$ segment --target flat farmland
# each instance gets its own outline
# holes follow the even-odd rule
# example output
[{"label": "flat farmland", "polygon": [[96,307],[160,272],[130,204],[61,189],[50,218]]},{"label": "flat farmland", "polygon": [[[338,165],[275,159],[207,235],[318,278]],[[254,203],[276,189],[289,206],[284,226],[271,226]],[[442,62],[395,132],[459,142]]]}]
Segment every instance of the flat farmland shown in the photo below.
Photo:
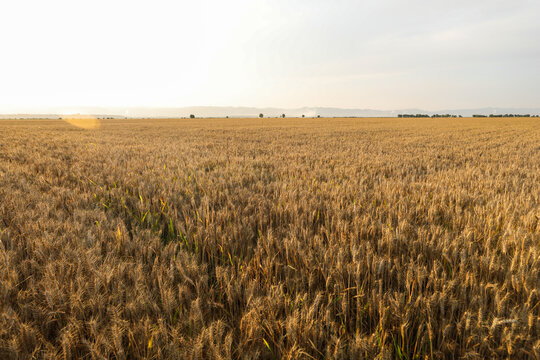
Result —
[{"label": "flat farmland", "polygon": [[0,120],[0,359],[32,358],[263,359],[339,359],[540,358],[540,120],[533,118],[385,119],[379,118],[287,119],[139,119],[66,122],[58,120]]}]

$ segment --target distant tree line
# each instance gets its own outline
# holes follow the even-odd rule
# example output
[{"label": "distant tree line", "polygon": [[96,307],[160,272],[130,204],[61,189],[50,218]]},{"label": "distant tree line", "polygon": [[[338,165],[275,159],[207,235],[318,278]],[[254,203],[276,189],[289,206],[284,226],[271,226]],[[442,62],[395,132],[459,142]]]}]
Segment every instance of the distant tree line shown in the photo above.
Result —
[{"label": "distant tree line", "polygon": [[472,116],[475,117],[538,117],[538,115],[532,115],[532,116],[529,114],[496,114],[484,115],[476,114]]},{"label": "distant tree line", "polygon": [[[397,117],[400,118],[459,118],[463,117],[461,115],[443,114],[435,114],[431,115],[425,114],[398,114]],[[540,115],[522,114],[492,114],[488,115],[480,114],[475,114],[471,117],[480,118],[494,117],[498,118],[509,117],[540,117]],[[190,114],[189,118],[193,119],[196,117],[194,114]],[[101,117],[101,119],[112,119],[115,117]],[[261,113],[257,116],[260,118],[264,118],[264,114]],[[281,114],[280,117],[285,118],[286,116],[285,114]],[[316,115],[317,119],[321,117],[320,115]],[[355,116],[349,116],[349,118],[355,118]],[[305,118],[304,114],[300,117]],[[227,115],[226,118],[230,118]]]},{"label": "distant tree line", "polygon": [[[462,117],[461,115],[441,114],[435,114],[431,115],[423,114],[398,114],[398,118],[430,118],[428,117],[435,118],[451,118]],[[493,114],[487,115],[479,114],[475,114],[471,117],[481,117],[479,118],[489,117],[539,117],[539,115],[521,114]]]},{"label": "distant tree line", "polygon": [[[436,114],[429,116],[431,115],[425,114],[398,114],[398,118],[431,118],[429,117],[436,118],[448,118],[452,117],[454,118],[458,117],[457,115],[445,114]],[[461,117],[461,116],[462,115],[458,116]]]}]

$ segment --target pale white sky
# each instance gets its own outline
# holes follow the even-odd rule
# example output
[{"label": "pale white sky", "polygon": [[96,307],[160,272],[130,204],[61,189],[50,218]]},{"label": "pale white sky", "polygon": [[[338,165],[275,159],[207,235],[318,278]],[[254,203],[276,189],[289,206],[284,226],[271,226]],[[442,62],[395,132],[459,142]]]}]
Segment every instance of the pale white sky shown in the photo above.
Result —
[{"label": "pale white sky", "polygon": [[227,1],[109,0],[1,0],[0,8],[0,112],[58,106],[162,106],[167,107],[205,105],[228,106],[277,106],[282,107],[325,106],[389,109],[405,108],[444,109],[491,106],[510,107],[540,107],[540,0],[407,0],[354,1],[350,0],[231,0]]}]

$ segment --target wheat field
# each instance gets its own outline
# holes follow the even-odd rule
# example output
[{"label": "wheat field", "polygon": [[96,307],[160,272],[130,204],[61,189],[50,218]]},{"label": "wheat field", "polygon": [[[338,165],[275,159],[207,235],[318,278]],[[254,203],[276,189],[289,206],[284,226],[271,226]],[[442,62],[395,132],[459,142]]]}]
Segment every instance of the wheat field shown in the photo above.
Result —
[{"label": "wheat field", "polygon": [[223,119],[103,120],[98,128],[84,129],[60,120],[0,120],[0,359],[104,359],[478,359],[485,358],[540,359],[540,121],[534,118],[488,119],[363,119]]}]

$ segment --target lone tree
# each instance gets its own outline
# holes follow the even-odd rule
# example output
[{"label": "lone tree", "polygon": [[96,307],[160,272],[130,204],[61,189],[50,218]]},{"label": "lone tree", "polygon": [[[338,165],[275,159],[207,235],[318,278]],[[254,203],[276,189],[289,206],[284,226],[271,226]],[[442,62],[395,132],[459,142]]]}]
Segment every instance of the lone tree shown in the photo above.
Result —
[{"label": "lone tree", "polygon": [[195,118],[195,116],[196,115],[192,114],[190,116],[191,119]]},{"label": "lone tree", "polygon": [[306,115],[302,114],[302,118],[305,118],[305,116]]},{"label": "lone tree", "polygon": [[285,114],[282,114],[281,117],[284,118],[286,117]]},{"label": "lone tree", "polygon": [[259,115],[259,118],[263,118],[264,116],[261,112]]}]

